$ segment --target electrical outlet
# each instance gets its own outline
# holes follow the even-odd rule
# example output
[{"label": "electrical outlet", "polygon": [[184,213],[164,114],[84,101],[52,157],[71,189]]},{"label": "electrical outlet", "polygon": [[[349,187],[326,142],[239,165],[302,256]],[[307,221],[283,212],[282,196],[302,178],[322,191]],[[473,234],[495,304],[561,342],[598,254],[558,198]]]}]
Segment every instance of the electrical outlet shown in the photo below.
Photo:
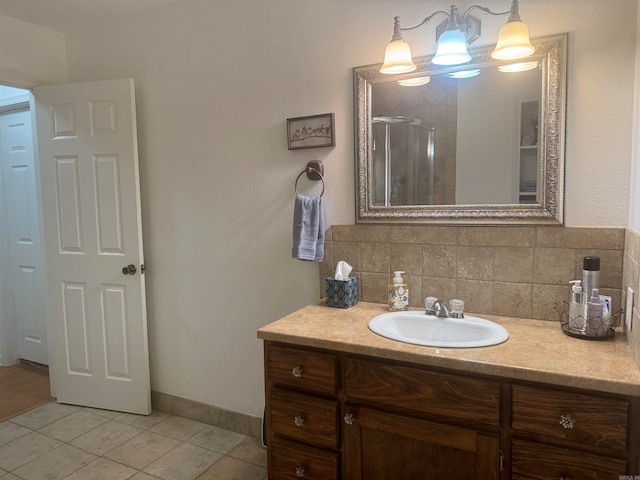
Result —
[{"label": "electrical outlet", "polygon": [[633,312],[633,300],[634,292],[632,288],[628,286],[626,300],[625,316],[625,320],[626,328],[627,332],[631,331],[632,326]]}]

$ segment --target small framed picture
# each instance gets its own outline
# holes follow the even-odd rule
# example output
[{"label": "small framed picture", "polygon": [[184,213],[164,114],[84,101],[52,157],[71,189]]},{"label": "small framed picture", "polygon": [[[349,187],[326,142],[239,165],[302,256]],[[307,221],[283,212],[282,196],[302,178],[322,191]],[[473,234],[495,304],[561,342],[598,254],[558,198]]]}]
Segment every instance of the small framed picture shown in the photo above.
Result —
[{"label": "small framed picture", "polygon": [[325,114],[292,118],[287,119],[287,128],[288,148],[289,150],[335,146],[334,127],[334,113],[327,113]]}]

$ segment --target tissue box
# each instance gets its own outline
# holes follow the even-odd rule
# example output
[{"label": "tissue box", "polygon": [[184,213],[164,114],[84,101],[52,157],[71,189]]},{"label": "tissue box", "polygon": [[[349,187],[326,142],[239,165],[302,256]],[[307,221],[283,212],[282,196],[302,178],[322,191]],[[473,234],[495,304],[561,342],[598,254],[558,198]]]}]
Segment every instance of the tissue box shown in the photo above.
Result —
[{"label": "tissue box", "polygon": [[326,304],[331,307],[342,308],[350,308],[358,303],[358,286],[356,277],[349,277],[345,280],[339,280],[329,276],[325,281]]}]

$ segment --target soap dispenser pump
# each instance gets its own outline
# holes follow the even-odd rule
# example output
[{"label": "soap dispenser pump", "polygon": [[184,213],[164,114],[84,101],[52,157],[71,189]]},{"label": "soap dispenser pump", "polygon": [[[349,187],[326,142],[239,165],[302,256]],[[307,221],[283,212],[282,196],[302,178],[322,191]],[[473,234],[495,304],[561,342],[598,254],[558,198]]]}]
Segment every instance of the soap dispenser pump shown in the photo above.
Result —
[{"label": "soap dispenser pump", "polygon": [[394,271],[394,277],[388,288],[388,306],[391,311],[399,311],[408,310],[409,306],[409,286],[404,281],[401,275],[405,272],[403,271]]},{"label": "soap dispenser pump", "polygon": [[572,286],[572,291],[570,300],[568,316],[569,314],[569,329],[577,333],[584,334],[586,329],[587,303],[587,298],[586,293],[582,290],[581,280],[574,280],[569,282]]}]

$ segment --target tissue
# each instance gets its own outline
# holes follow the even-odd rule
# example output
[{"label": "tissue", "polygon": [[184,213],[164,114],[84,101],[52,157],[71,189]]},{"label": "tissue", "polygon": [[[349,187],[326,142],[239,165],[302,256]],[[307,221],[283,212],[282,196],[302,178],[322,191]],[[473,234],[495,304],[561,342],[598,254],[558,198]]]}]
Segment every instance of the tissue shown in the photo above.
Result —
[{"label": "tissue", "polygon": [[343,261],[339,261],[336,267],[334,278],[337,280],[344,280],[348,279],[350,274],[352,270],[352,266],[350,266],[347,262]]},{"label": "tissue", "polygon": [[353,268],[346,261],[339,261],[336,267],[334,277],[329,277],[325,279],[325,284],[326,302],[327,306],[339,308],[350,308],[358,303],[358,291],[357,278],[349,276]]}]

